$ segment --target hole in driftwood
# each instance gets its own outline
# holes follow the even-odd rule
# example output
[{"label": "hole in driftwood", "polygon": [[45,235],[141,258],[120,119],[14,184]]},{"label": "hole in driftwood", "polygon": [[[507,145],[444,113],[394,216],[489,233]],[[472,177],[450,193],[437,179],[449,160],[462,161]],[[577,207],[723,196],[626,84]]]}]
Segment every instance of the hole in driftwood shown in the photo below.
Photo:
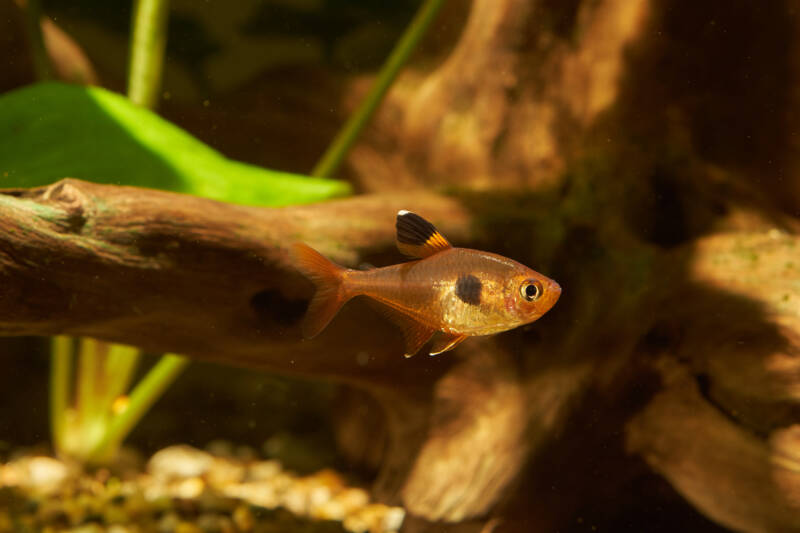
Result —
[{"label": "hole in driftwood", "polygon": [[265,289],[254,294],[250,301],[250,306],[261,320],[274,322],[283,325],[291,325],[297,323],[305,314],[308,304],[307,300],[291,300],[287,298],[277,290],[273,289]]}]

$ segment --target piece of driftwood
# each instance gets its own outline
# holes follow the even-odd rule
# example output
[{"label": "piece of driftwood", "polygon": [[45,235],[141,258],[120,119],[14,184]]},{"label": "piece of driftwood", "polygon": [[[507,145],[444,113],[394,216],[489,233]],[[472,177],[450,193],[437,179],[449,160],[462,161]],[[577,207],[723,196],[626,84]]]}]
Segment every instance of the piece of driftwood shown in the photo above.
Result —
[{"label": "piece of driftwood", "polygon": [[[314,287],[293,269],[287,255],[292,242],[305,242],[336,261],[353,267],[375,255],[388,253],[398,261],[402,256],[392,251],[396,210],[412,205],[440,224],[456,242],[467,235],[469,215],[456,201],[428,193],[363,197],[306,207],[270,210],[231,205],[158,191],[98,185],[67,179],[48,187],[24,191],[6,191],[2,196],[2,276],[5,289],[0,297],[0,332],[6,335],[45,335],[59,333],[91,336],[138,345],[153,351],[175,351],[222,362],[374,383],[373,374],[388,376],[383,365],[396,363],[391,328],[382,327],[382,321],[333,328],[312,341],[301,341],[299,323]],[[415,359],[405,369],[397,368],[392,380],[418,381]],[[364,313],[351,313],[346,307],[338,327]],[[414,367],[406,378],[400,374]]]},{"label": "piece of driftwood", "polygon": [[[784,125],[798,117],[796,91],[785,95],[779,115],[742,112],[748,101],[773,101],[773,94],[785,94],[784,83],[797,77],[798,27],[757,36],[741,21],[754,19],[781,28],[786,8],[757,12],[719,2],[540,2],[475,0],[462,37],[444,62],[420,81],[397,90],[374,126],[376,131],[349,158],[357,181],[369,191],[432,180],[487,191],[470,206],[498,203],[497,212],[516,223],[495,230],[495,246],[505,230],[507,246],[543,261],[566,290],[556,310],[536,331],[541,336],[535,348],[516,347],[523,363],[518,380],[527,391],[527,452],[536,476],[549,446],[560,434],[581,435],[571,424],[598,397],[613,415],[597,414],[595,422],[606,433],[627,433],[628,450],[639,454],[707,517],[734,529],[749,531],[800,531],[793,462],[781,458],[783,469],[772,469],[776,441],[787,456],[800,418],[797,360],[800,355],[800,242],[797,237],[797,180],[784,178],[785,168],[796,168],[796,139]],[[699,391],[692,408],[681,409],[682,424],[673,419],[674,387],[667,382],[663,394],[650,364],[655,353],[682,367]],[[740,78],[743,70],[728,63],[735,49],[760,57],[746,72],[772,81],[754,86]],[[562,529],[581,509],[565,495],[556,503],[562,518],[547,523],[545,505],[535,511],[552,529]],[[388,137],[401,149],[375,163],[377,152],[386,151]],[[620,428],[619,409],[635,421]],[[739,465],[732,460],[736,449],[748,455]],[[537,200],[510,200],[533,190]],[[720,462],[710,460],[714,445],[720,450]],[[702,60],[694,58],[684,50],[702,50]],[[570,465],[568,446],[559,459]],[[674,445],[674,456],[658,458]],[[692,429],[709,422],[703,433]],[[689,483],[686,472],[698,474]],[[528,509],[539,495],[530,495]]]},{"label": "piece of driftwood", "polygon": [[629,423],[626,430],[629,449],[639,453],[707,516],[733,529],[747,531],[800,531],[800,442],[797,431],[800,379],[800,294],[798,290],[800,237],[774,229],[766,232],[725,233],[705,238],[677,254],[685,269],[684,281],[670,285],[675,294],[667,297],[661,305],[670,312],[662,312],[660,354],[655,365],[665,386]]},{"label": "piece of driftwood", "polygon": [[797,425],[776,432],[771,439],[764,439],[740,426],[702,397],[699,385],[685,369],[666,358],[661,366],[667,387],[652,400],[647,408],[632,419],[628,427],[628,444],[631,450],[641,454],[653,468],[664,475],[679,491],[709,517],[735,530],[772,532],[800,530],[800,442]]}]

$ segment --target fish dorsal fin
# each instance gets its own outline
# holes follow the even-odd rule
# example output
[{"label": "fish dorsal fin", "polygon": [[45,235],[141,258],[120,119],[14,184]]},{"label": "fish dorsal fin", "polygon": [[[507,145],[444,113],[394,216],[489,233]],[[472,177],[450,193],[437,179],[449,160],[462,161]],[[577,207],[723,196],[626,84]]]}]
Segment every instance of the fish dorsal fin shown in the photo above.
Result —
[{"label": "fish dorsal fin", "polygon": [[435,330],[425,325],[408,315],[372,299],[373,307],[401,329],[405,344],[405,357],[408,358],[416,354],[422,347],[434,334]]},{"label": "fish dorsal fin", "polygon": [[458,334],[442,333],[434,342],[429,353],[431,357],[451,350],[467,338],[467,335]]},{"label": "fish dorsal fin", "polygon": [[452,247],[446,238],[428,221],[416,214],[402,209],[397,215],[396,224],[396,234],[397,246],[400,252],[411,257],[424,258]]}]

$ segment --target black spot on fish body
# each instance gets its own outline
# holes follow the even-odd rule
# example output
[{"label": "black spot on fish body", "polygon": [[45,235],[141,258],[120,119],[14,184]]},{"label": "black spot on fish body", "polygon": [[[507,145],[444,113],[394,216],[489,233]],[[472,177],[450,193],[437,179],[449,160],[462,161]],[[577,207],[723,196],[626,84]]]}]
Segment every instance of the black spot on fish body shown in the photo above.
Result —
[{"label": "black spot on fish body", "polygon": [[455,286],[455,292],[457,297],[464,302],[471,305],[480,305],[482,285],[480,279],[473,275],[469,274],[470,275],[461,275],[457,280]]}]

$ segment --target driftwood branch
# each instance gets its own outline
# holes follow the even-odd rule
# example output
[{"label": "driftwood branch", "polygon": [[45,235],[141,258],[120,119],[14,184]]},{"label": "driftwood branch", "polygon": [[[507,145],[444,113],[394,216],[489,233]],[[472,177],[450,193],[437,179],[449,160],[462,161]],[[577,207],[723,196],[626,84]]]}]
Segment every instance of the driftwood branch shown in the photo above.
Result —
[{"label": "driftwood branch", "polygon": [[732,529],[746,531],[800,531],[800,462],[797,426],[776,432],[771,440],[765,440],[739,426],[702,398],[697,382],[684,370],[665,359],[661,369],[668,387],[656,396],[647,408],[633,419],[628,426],[628,444],[631,450],[640,453],[651,466],[671,482],[674,487],[708,516]]},{"label": "driftwood branch", "polygon": [[435,220],[457,242],[467,237],[469,214],[454,200],[427,193],[363,197],[306,207],[270,210],[225,204],[189,196],[149,190],[99,185],[68,179],[47,187],[24,191],[6,191],[0,198],[0,273],[4,289],[0,295],[0,333],[7,335],[83,335],[140,346],[154,352],[171,351],[222,363],[374,383],[377,376],[404,372],[418,366],[413,359],[404,368],[394,329],[356,306],[349,306],[332,327],[313,341],[302,341],[298,325],[314,287],[289,264],[287,249],[294,241],[305,241],[336,261],[352,266],[381,254],[392,256],[395,211],[411,206]]}]

